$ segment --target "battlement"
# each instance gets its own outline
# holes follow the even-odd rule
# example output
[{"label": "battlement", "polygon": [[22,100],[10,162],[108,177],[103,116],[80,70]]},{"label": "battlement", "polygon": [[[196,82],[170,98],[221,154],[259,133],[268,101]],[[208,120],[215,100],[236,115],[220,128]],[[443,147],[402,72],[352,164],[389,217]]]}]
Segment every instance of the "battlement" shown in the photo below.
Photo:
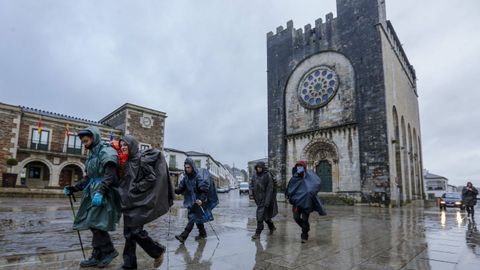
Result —
[{"label": "battlement", "polygon": [[390,42],[393,50],[394,50],[398,57],[401,63],[410,79],[412,84],[415,85],[416,77],[415,69],[414,68],[410,63],[401,43],[397,35],[391,22],[387,20],[387,27],[384,31]]},{"label": "battlement", "polygon": [[305,46],[312,45],[320,42],[320,40],[331,40],[332,36],[335,33],[332,29],[337,19],[333,17],[333,13],[329,12],[325,17],[325,22],[320,18],[315,21],[315,25],[313,28],[310,23],[306,25],[302,28],[295,29],[292,19],[286,23],[286,29],[282,26],[277,27],[275,35],[272,31],[267,33],[267,42],[273,42],[277,39],[281,39],[286,35],[291,35],[294,40],[294,48],[299,48]]}]

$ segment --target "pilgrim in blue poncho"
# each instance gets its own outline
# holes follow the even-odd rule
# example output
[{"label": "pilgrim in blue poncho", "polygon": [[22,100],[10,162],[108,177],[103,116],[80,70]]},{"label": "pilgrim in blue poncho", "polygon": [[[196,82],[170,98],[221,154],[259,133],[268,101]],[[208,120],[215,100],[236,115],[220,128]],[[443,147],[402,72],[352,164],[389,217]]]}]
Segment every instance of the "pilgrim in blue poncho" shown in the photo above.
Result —
[{"label": "pilgrim in blue poncho", "polygon": [[301,235],[302,243],[305,243],[308,239],[308,233],[310,229],[309,218],[310,213],[314,211],[318,212],[322,216],[327,214],[317,194],[320,190],[321,181],[319,176],[315,173],[311,171],[307,171],[307,167],[304,161],[298,161],[292,171],[293,175],[288,184],[287,189],[285,194],[289,201],[293,206],[292,210],[295,222],[302,228],[302,233]]},{"label": "pilgrim in blue poncho", "polygon": [[184,163],[185,174],[180,181],[178,186],[175,190],[175,194],[183,194],[184,198],[183,206],[188,209],[188,223],[183,232],[175,236],[182,244],[187,239],[195,224],[196,224],[199,231],[199,235],[195,237],[196,241],[207,237],[206,231],[204,225],[205,222],[213,221],[212,209],[216,207],[218,203],[218,199],[215,186],[208,171],[205,169],[197,169],[194,162],[191,158],[187,158]]}]

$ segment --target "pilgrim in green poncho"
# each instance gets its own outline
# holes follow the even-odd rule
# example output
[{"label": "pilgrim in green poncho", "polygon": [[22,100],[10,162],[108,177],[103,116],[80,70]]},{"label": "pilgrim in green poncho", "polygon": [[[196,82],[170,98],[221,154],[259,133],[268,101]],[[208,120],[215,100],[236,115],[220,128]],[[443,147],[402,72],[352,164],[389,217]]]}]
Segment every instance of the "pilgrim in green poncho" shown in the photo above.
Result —
[{"label": "pilgrim in green poncho", "polygon": [[113,245],[108,231],[114,231],[121,215],[120,205],[117,191],[115,187],[118,185],[118,156],[115,150],[109,145],[102,142],[99,129],[95,127],[89,127],[77,133],[84,145],[89,151],[85,165],[85,171],[86,175],[82,182],[74,186],[69,186],[65,187],[64,191],[66,195],[72,195],[74,192],[83,190],[82,201],[79,209],[74,220],[73,229],[78,230],[91,230],[93,235],[92,240],[92,244],[93,250],[90,258],[81,262],[80,267],[104,267],[110,263],[118,254]]}]

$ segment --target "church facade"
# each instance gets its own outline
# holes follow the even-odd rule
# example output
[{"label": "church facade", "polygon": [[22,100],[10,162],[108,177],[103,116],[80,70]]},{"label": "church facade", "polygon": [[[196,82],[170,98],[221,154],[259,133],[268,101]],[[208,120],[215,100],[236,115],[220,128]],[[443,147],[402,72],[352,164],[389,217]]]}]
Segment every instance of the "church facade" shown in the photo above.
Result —
[{"label": "church facade", "polygon": [[309,25],[296,29],[290,20],[285,28],[278,27],[275,34],[270,31],[267,35],[268,108],[268,158],[270,167],[284,186],[291,176],[291,170],[297,160],[305,160],[308,167],[320,175],[322,182],[322,192],[347,194],[354,197],[366,199],[373,191],[384,190],[389,200],[408,201],[423,198],[423,187],[421,140],[416,74],[405,53],[391,23],[386,20],[385,0],[337,0],[337,18],[331,13],[326,15],[325,21],[317,19],[314,26]]}]

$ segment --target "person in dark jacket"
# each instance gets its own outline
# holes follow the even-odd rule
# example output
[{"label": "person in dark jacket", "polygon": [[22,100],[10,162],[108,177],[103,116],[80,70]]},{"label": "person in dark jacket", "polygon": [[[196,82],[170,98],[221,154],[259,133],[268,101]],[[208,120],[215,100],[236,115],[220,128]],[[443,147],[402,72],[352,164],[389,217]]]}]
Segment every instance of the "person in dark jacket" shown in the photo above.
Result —
[{"label": "person in dark jacket", "polygon": [[212,201],[208,201],[209,193],[211,190],[212,184],[209,178],[209,175],[207,171],[203,169],[197,169],[194,162],[191,158],[187,158],[184,163],[184,167],[185,173],[182,179],[180,180],[179,185],[175,190],[175,194],[183,194],[184,198],[184,207],[188,209],[188,223],[182,233],[174,237],[183,244],[187,238],[195,225],[195,223],[199,231],[199,235],[195,237],[195,240],[200,240],[206,238],[207,234],[205,228],[204,223],[213,220],[213,216],[211,211],[218,203],[218,199]]},{"label": "person in dark jacket", "polygon": [[289,181],[285,195],[293,206],[292,209],[294,219],[297,224],[301,227],[302,231],[301,238],[303,244],[308,240],[308,233],[310,229],[309,217],[312,211],[316,211],[322,216],[327,214],[317,194],[320,190],[321,181],[318,175],[311,171],[307,171],[307,167],[305,161],[298,161],[292,171],[293,176]]},{"label": "person in dark jacket", "polygon": [[118,185],[118,156],[115,150],[107,144],[104,144],[101,140],[100,130],[95,127],[89,127],[79,132],[78,135],[84,145],[89,151],[85,165],[86,177],[78,184],[74,186],[65,186],[64,191],[65,195],[70,196],[75,192],[83,190],[83,194],[80,207],[75,217],[74,222],[73,229],[78,230],[91,230],[93,235],[92,240],[92,244],[93,250],[90,258],[80,262],[80,267],[104,267],[110,263],[118,254],[113,245],[108,231],[114,231],[121,215],[119,200],[116,188]]},{"label": "person in dark jacket", "polygon": [[170,207],[173,203],[173,188],[170,181],[168,168],[164,157],[160,150],[156,149],[150,149],[140,152],[137,140],[133,136],[126,135],[119,142],[120,152],[122,157],[126,152],[128,156],[122,169],[123,174],[120,180],[120,186],[119,190],[124,221],[124,229],[125,245],[123,253],[123,262],[122,269],[137,269],[136,248],[136,244],[140,245],[150,257],[154,258],[153,266],[156,268],[160,266],[162,262],[166,248],[152,239],[144,229],[143,226],[148,223],[167,213]]},{"label": "person in dark jacket", "polygon": [[476,205],[477,199],[478,191],[473,185],[471,182],[468,182],[466,186],[463,188],[462,193],[463,201],[466,207],[467,213],[467,217],[472,217],[473,220],[474,218],[474,206]]},{"label": "person in dark jacket", "polygon": [[264,221],[268,227],[271,235],[276,229],[272,220],[278,213],[278,207],[276,199],[276,184],[271,174],[267,169],[264,162],[258,162],[255,167],[255,172],[251,180],[250,186],[253,194],[253,197],[257,206],[256,216],[257,222],[257,226],[255,234],[252,237],[252,239],[259,239],[260,235],[264,228]]}]

